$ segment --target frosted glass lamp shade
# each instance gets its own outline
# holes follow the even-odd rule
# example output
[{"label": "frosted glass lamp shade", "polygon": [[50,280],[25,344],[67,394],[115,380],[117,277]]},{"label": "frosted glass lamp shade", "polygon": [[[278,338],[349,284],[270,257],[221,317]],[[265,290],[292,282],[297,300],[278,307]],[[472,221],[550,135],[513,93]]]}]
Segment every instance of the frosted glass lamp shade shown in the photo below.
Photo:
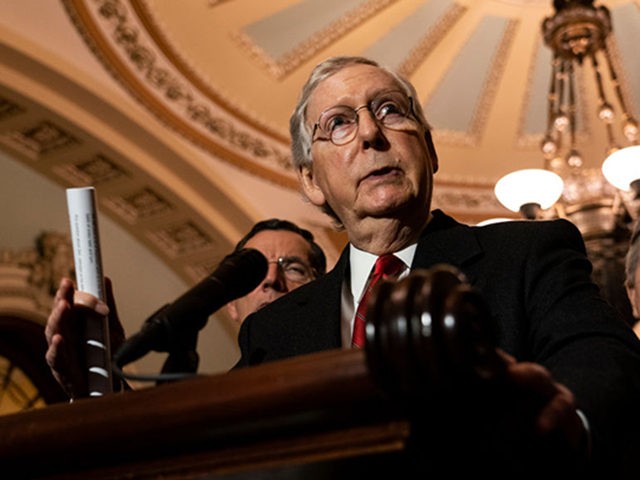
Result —
[{"label": "frosted glass lamp shade", "polygon": [[510,173],[499,179],[495,186],[494,191],[497,198],[506,208],[514,212],[520,212],[523,205],[537,205],[543,210],[551,207],[561,196],[564,186],[563,181],[560,176],[550,171],[543,169],[524,169]]},{"label": "frosted glass lamp shade", "polygon": [[604,176],[610,184],[623,191],[631,191],[631,184],[635,181],[640,180],[640,145],[623,148],[615,151],[604,160],[602,167],[602,171]]}]

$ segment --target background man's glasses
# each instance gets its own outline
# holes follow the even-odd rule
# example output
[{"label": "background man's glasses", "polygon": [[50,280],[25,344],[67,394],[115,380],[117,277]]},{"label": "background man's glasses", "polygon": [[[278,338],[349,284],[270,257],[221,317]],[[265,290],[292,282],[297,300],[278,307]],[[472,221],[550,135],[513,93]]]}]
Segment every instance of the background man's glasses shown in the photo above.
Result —
[{"label": "background man's glasses", "polygon": [[[398,91],[381,92],[367,104],[354,108],[344,105],[334,106],[322,112],[318,120],[314,125],[312,133],[312,143],[318,140],[328,140],[337,146],[343,145],[354,139],[358,130],[360,110],[365,109],[369,110],[380,125],[393,130],[400,130],[415,127],[415,122],[411,116],[413,99]],[[315,136],[319,131],[321,136]]]},{"label": "background man's glasses", "polygon": [[301,259],[297,257],[280,257],[276,260],[268,261],[269,265],[273,263],[277,264],[279,269],[288,281],[296,283],[305,283],[311,281],[317,277],[315,270]]}]

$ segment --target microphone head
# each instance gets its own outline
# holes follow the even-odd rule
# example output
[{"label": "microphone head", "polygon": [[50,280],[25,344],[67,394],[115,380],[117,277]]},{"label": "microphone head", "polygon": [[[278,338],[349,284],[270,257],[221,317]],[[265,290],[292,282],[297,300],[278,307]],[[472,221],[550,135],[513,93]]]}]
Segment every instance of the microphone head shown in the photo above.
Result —
[{"label": "microphone head", "polygon": [[246,248],[235,251],[223,258],[218,267],[212,275],[216,279],[222,284],[227,292],[230,292],[230,300],[244,296],[254,290],[262,281],[266,277],[268,269],[268,262],[265,256],[257,250],[252,248]]}]

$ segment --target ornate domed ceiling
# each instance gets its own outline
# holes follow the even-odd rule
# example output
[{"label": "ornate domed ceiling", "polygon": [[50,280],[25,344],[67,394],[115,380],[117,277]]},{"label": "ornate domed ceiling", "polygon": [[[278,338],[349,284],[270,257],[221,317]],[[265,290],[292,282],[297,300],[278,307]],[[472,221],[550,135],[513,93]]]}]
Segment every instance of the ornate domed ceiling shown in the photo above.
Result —
[{"label": "ornate domed ceiling", "polygon": [[[314,64],[331,55],[350,54],[369,56],[399,71],[415,83],[443,150],[456,153],[444,156],[442,177],[493,181],[515,165],[539,166],[537,147],[546,123],[546,98],[551,53],[541,39],[541,21],[553,13],[550,0],[455,1],[451,0],[372,0],[278,1],[262,2],[237,0],[180,2],[156,0],[133,2],[108,0],[88,2],[68,0],[66,4],[79,29],[115,76],[144,104],[176,130],[218,156],[285,185],[293,185],[288,163],[288,118],[301,85]],[[640,14],[636,1],[608,1],[616,32],[612,41],[616,64],[621,65],[623,89],[638,111],[640,82],[635,48],[640,40]],[[598,166],[601,157],[596,147],[586,161]],[[586,123],[582,132],[596,134],[599,128]],[[582,94],[590,95],[588,81],[581,79]]]},{"label": "ornate domed ceiling", "polygon": [[[187,264],[220,257],[255,219],[274,215],[289,216],[316,231],[334,258],[345,238],[330,233],[329,222],[299,201],[294,174],[289,165],[288,119],[301,86],[314,65],[329,56],[345,54],[369,56],[411,78],[432,124],[440,161],[434,204],[469,222],[510,215],[493,196],[493,184],[501,176],[517,168],[544,166],[539,147],[546,124],[547,91],[551,55],[542,38],[541,22],[553,13],[551,0],[189,0],[63,0],[65,16],[99,63],[60,67],[40,59],[40,68],[61,75],[56,93],[72,100],[78,109],[92,112],[93,121],[83,124],[81,117],[49,101],[48,107],[73,124],[74,139],[85,133],[104,144],[89,161],[36,167],[66,185],[101,179],[94,175],[126,175],[131,184],[119,184],[110,177],[103,189],[107,211],[139,237],[153,244],[164,258],[183,270]],[[611,48],[624,93],[634,112],[640,112],[640,58],[635,50],[640,43],[640,7],[638,1],[612,0],[595,3],[610,8],[614,29]],[[578,133],[587,167],[599,168],[605,148],[604,132],[589,112],[596,110],[590,70],[578,79],[578,95],[588,99]],[[38,98],[23,85],[5,80],[5,120],[14,103],[18,108]],[[33,55],[11,42],[12,68],[33,69]],[[5,129],[4,146],[15,152],[34,138]],[[123,89],[112,95],[113,86],[101,87],[107,76]],[[74,50],[55,53],[73,64]],[[100,128],[92,123],[100,116],[108,124]],[[25,96],[21,104],[11,92]],[[183,213],[171,218],[170,210]],[[44,32],[38,41],[47,43]],[[45,129],[38,138],[52,133]]]},{"label": "ornate domed ceiling", "polygon": [[[176,131],[218,157],[289,188],[296,186],[288,161],[287,121],[302,83],[315,63],[331,55],[350,54],[369,56],[399,71],[414,82],[434,128],[442,160],[441,183],[486,186],[517,166],[543,166],[538,148],[546,123],[546,87],[550,74],[550,51],[542,42],[540,22],[553,13],[549,0],[473,1],[434,0],[426,1],[360,0],[259,2],[238,0],[177,2],[168,0],[87,2],[78,0],[66,2],[70,13],[89,44],[113,74],[149,109]],[[640,64],[633,50],[640,40],[640,14],[636,1],[609,1],[616,33],[612,43],[616,63],[622,66],[622,87],[635,109],[640,111]],[[581,126],[581,137],[594,137],[586,156],[587,166],[598,167],[606,146],[591,118]],[[443,203],[465,202],[461,191],[445,190]],[[492,198],[479,197],[487,211],[496,208]],[[581,94],[590,97],[589,82],[581,78]]]}]

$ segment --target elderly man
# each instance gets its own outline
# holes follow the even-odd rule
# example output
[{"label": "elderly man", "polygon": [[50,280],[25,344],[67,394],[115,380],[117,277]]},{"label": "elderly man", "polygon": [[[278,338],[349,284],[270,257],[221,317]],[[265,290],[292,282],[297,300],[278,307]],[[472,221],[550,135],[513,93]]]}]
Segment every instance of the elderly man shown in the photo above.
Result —
[{"label": "elderly man", "polygon": [[[619,452],[633,436],[634,406],[640,401],[640,347],[630,329],[600,297],[590,277],[591,269],[579,231],[566,220],[538,222],[509,222],[482,227],[467,227],[438,210],[430,211],[434,174],[439,166],[428,125],[412,84],[372,61],[358,57],[336,57],[317,65],[304,87],[290,123],[294,161],[302,189],[309,201],[329,214],[348,233],[349,243],[332,271],[245,319],[239,335],[240,367],[328,349],[362,345],[363,337],[358,311],[372,267],[379,257],[397,257],[395,276],[444,263],[460,269],[485,298],[498,328],[497,353],[505,362],[505,380],[517,393],[514,402],[500,402],[499,413],[479,411],[471,398],[455,403],[459,412],[426,423],[425,430],[433,432],[433,450],[424,452],[424,462],[447,467],[449,473],[473,473],[481,470],[480,463],[494,474],[501,470],[507,476],[559,472],[570,475],[598,472],[614,479],[624,469],[622,459],[636,451]],[[483,417],[496,419],[495,425],[484,426],[483,432],[497,431],[498,446],[486,440],[472,424]]]},{"label": "elderly man", "polygon": [[[237,244],[234,251],[244,248],[253,248],[265,255],[269,264],[266,276],[253,291],[228,303],[226,307],[231,319],[239,325],[249,313],[254,312],[291,291],[325,273],[326,269],[326,256],[310,232],[289,221],[274,218],[258,222]],[[112,346],[112,352],[116,352],[124,340],[124,330],[118,318],[110,282],[107,282],[107,298],[109,306],[90,294],[76,291],[71,280],[64,277],[55,296],[53,307],[47,322],[45,332],[48,348],[46,359],[54,376],[71,398],[86,396],[86,378],[81,357],[83,350],[80,335],[80,324],[85,314],[109,315],[110,335]]]}]

